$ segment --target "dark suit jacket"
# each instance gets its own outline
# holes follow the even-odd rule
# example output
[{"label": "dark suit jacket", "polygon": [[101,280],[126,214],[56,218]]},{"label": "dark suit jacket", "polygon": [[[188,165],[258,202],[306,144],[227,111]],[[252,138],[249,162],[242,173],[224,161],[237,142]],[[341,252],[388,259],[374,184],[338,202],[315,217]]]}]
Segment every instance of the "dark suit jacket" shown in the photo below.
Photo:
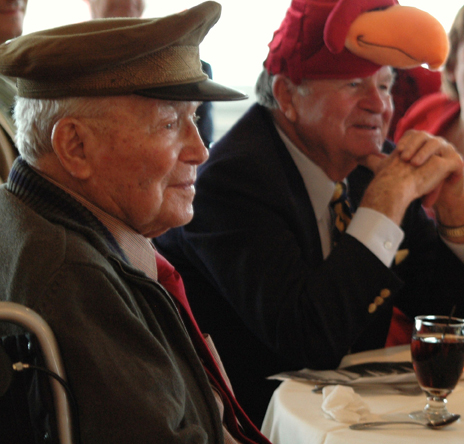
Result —
[{"label": "dark suit jacket", "polygon": [[[347,234],[324,262],[316,220],[304,183],[291,157],[279,136],[267,111],[259,105],[253,105],[232,129],[213,146],[208,162],[200,167],[194,204],[195,216],[189,225],[170,231],[156,240],[159,249],[176,267],[184,278],[190,303],[202,330],[211,334],[218,348],[239,400],[254,420],[260,422],[275,385],[264,378],[279,371],[304,368],[335,368],[347,352],[384,347],[390,322],[393,302],[411,316],[422,314],[449,313],[456,299],[461,302],[464,282],[464,266],[438,238],[433,222],[427,219],[418,201],[412,205],[404,220],[405,240],[401,248],[409,248],[410,254],[399,266],[389,269],[363,245]],[[356,208],[371,177],[369,170],[360,167],[349,177],[351,200]],[[368,313],[368,307],[384,288],[392,293],[374,313]],[[462,302],[457,311],[464,314]]]},{"label": "dark suit jacket", "polygon": [[[199,118],[198,123],[198,129],[203,142],[208,149],[213,141],[214,132],[213,111],[213,106],[211,102],[203,102],[198,108],[196,113]],[[201,61],[202,69],[208,76],[212,80],[212,70],[211,65],[204,61]]]}]

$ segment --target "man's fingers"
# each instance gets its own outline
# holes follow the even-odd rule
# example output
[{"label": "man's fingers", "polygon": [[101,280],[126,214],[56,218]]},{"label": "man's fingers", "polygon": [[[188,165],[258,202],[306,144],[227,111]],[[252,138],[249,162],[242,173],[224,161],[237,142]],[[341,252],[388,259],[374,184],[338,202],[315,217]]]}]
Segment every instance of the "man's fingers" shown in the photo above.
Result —
[{"label": "man's fingers", "polygon": [[400,155],[403,160],[409,161],[413,156],[431,136],[427,133],[422,131],[412,130],[408,130],[401,138],[398,142],[395,149]]},{"label": "man's fingers", "polygon": [[397,149],[402,160],[410,163],[415,166],[421,166],[430,159],[430,157],[435,155],[440,157],[459,156],[453,145],[448,142],[444,138],[433,136],[422,131],[410,130],[398,141]]}]

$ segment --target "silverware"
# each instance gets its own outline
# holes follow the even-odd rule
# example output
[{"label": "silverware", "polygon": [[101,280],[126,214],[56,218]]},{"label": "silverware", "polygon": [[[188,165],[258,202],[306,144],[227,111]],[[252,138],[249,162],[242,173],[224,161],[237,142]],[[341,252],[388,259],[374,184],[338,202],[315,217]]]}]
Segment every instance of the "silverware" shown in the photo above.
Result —
[{"label": "silverware", "polygon": [[427,422],[411,421],[407,420],[403,421],[382,421],[359,423],[353,424],[349,426],[350,429],[355,430],[361,430],[393,424],[408,424],[417,425],[434,429],[438,429],[444,427],[453,423],[460,418],[460,414],[455,414],[443,420],[439,420],[437,421],[431,420]]}]

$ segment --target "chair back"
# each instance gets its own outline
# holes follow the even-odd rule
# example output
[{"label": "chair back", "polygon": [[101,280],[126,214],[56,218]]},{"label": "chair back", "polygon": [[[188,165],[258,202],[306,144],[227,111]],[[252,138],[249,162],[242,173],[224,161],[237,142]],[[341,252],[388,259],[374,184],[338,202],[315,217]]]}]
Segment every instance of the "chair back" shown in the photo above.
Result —
[{"label": "chair back", "polygon": [[[17,303],[9,302],[0,302],[0,321],[17,324],[27,331],[23,334],[3,337],[1,341],[0,361],[0,415],[2,422],[0,433],[3,442],[28,443],[46,443],[73,444],[73,428],[71,411],[68,395],[64,387],[58,380],[43,374],[39,375],[37,371],[21,372],[14,372],[11,362],[24,362],[39,367],[43,367],[63,380],[66,379],[61,356],[56,339],[49,325],[34,311]],[[8,433],[15,434],[10,439],[6,439]]]}]

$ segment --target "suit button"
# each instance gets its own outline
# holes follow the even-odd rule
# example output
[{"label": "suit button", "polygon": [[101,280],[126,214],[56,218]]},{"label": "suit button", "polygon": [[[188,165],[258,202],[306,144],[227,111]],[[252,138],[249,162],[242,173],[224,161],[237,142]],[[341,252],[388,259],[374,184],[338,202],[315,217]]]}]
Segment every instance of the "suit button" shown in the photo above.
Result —
[{"label": "suit button", "polygon": [[380,292],[380,297],[384,299],[388,298],[391,295],[391,291],[388,289],[382,289]]},{"label": "suit button", "polygon": [[382,297],[378,296],[374,299],[374,303],[378,306],[382,305],[384,303],[384,299]]},{"label": "suit button", "polygon": [[371,314],[375,312],[377,309],[377,305],[375,303],[371,303],[368,308],[368,312]]}]

